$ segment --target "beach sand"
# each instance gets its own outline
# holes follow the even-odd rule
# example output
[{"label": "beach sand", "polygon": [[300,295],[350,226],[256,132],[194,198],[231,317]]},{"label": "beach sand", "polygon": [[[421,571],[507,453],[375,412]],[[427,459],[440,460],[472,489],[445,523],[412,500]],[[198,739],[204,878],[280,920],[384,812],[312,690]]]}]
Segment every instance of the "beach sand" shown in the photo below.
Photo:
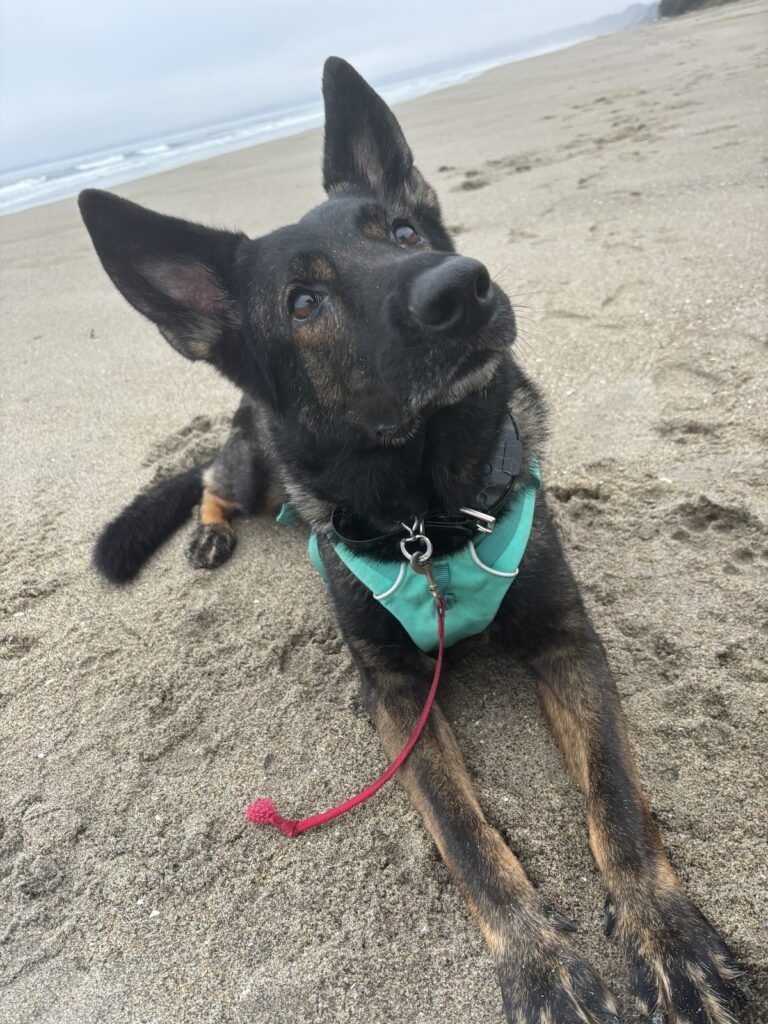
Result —
[{"label": "beach sand", "polygon": [[[11,1024],[210,1024],[502,1022],[502,1009],[491,960],[415,811],[395,784],[353,814],[296,842],[246,825],[242,809],[257,795],[271,795],[286,813],[300,816],[336,803],[372,780],[385,765],[321,583],[309,567],[303,533],[260,519],[240,522],[236,556],[216,573],[193,572],[184,557],[187,529],[181,530],[127,590],[110,589],[89,568],[90,551],[99,527],[156,475],[202,460],[224,437],[237,394],[207,367],[183,362],[119,296],[99,266],[72,200],[3,219],[2,460],[6,525],[0,546],[0,741],[2,752],[0,1019]],[[746,1019],[766,1021],[766,655],[768,535],[766,365],[765,50],[768,4],[743,3],[613,36],[507,67],[397,108],[421,169],[437,188],[462,252],[483,259],[519,307],[521,361],[542,385],[551,407],[552,442],[544,468],[560,528],[617,677],[642,778],[671,858],[692,896],[748,965],[757,997]],[[574,942],[627,1003],[626,972],[618,945],[602,936],[602,889],[588,846],[581,801],[549,736],[528,674],[474,642],[452,658],[441,695],[485,807],[548,900],[580,926]],[[320,132],[314,131],[125,185],[114,191],[166,212],[261,234],[300,215],[319,199]]]}]

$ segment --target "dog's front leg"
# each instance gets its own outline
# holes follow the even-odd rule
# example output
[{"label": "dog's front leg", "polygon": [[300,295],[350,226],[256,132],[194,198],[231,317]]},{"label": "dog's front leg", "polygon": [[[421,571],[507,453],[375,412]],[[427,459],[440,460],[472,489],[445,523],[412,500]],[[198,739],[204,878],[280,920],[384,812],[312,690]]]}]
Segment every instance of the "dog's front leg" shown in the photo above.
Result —
[{"label": "dog's front leg", "polygon": [[[592,1024],[616,1022],[614,1000],[589,965],[578,956],[562,928],[568,924],[544,904],[500,835],[485,819],[450,726],[436,705],[420,738],[397,776],[422,816],[448,868],[459,887],[486,940],[497,965],[507,1019],[516,1024]],[[416,650],[397,622],[354,581],[336,579],[331,582],[343,631],[361,672],[366,702],[388,757],[392,760],[404,746],[420,714],[434,666]]]},{"label": "dog's front leg", "polygon": [[195,568],[211,570],[220,566],[230,558],[236,546],[236,536],[231,520],[240,513],[255,514],[263,510],[270,497],[274,497],[278,505],[284,498],[278,497],[279,491],[272,491],[272,475],[266,455],[259,410],[248,397],[243,397],[233,418],[231,432],[226,442],[214,459],[206,468],[203,475],[203,490],[199,510],[198,522],[188,544],[187,557]]},{"label": "dog's front leg", "polygon": [[187,556],[194,568],[214,569],[230,558],[236,544],[236,536],[230,521],[240,508],[233,502],[221,497],[206,482],[201,499],[198,522],[188,545]]},{"label": "dog's front leg", "polygon": [[585,793],[590,845],[607,887],[606,933],[616,930],[626,949],[634,995],[657,1024],[666,1019],[670,1024],[731,1024],[739,969],[726,945],[686,895],[667,858],[636,773],[619,698],[601,643],[590,623],[552,526],[545,521],[533,542],[523,570],[497,618],[494,632],[507,644],[527,656],[536,675],[546,715],[574,779]]}]

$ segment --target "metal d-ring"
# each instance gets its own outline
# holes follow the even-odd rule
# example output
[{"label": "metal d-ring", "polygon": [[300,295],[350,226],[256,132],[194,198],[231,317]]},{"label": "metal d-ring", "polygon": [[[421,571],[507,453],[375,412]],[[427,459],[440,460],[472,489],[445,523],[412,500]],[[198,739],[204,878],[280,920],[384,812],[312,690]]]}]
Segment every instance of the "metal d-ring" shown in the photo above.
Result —
[{"label": "metal d-ring", "polygon": [[[400,543],[400,550],[406,560],[413,566],[414,558],[421,565],[428,563],[431,558],[433,551],[433,547],[432,543],[427,536],[421,533],[413,533],[408,537],[404,538]],[[419,543],[423,549],[421,552],[408,550],[408,545],[414,542]]]},{"label": "metal d-ring", "polygon": [[[431,558],[433,551],[433,545],[424,532],[423,518],[415,517],[411,527],[404,523],[400,523],[409,535],[400,542],[400,549],[404,558],[413,566],[416,559],[419,565],[425,565]],[[423,547],[421,552],[408,550],[408,546],[415,541]]]}]

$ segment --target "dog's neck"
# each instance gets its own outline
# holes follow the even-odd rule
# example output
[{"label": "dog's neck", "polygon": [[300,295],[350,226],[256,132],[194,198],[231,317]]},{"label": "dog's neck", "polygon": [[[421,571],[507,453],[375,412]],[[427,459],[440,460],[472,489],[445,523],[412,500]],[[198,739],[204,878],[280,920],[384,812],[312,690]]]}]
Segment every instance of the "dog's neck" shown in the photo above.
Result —
[{"label": "dog's neck", "polygon": [[424,514],[450,515],[463,506],[472,505],[482,483],[484,471],[494,455],[511,409],[517,423],[526,459],[540,455],[544,437],[544,416],[539,396],[511,358],[503,362],[491,386],[481,394],[468,396],[456,405],[434,411],[424,422],[414,438],[400,446],[339,449],[338,440],[331,445],[320,435],[294,429],[283,421],[270,422],[273,453],[290,498],[302,518],[317,529],[328,529],[335,508],[355,517],[373,536],[388,531],[394,522],[409,521]]}]

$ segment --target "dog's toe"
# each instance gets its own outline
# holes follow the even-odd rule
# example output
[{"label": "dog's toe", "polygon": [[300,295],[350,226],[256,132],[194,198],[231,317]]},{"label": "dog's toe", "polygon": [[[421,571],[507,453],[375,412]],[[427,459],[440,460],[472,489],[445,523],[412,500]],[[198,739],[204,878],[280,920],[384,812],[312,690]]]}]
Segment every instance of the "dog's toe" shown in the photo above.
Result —
[{"label": "dog's toe", "polygon": [[229,559],[236,545],[236,536],[231,526],[226,523],[216,523],[214,524],[199,524],[193,534],[187,549],[187,556],[193,567],[203,569],[215,569]]}]

